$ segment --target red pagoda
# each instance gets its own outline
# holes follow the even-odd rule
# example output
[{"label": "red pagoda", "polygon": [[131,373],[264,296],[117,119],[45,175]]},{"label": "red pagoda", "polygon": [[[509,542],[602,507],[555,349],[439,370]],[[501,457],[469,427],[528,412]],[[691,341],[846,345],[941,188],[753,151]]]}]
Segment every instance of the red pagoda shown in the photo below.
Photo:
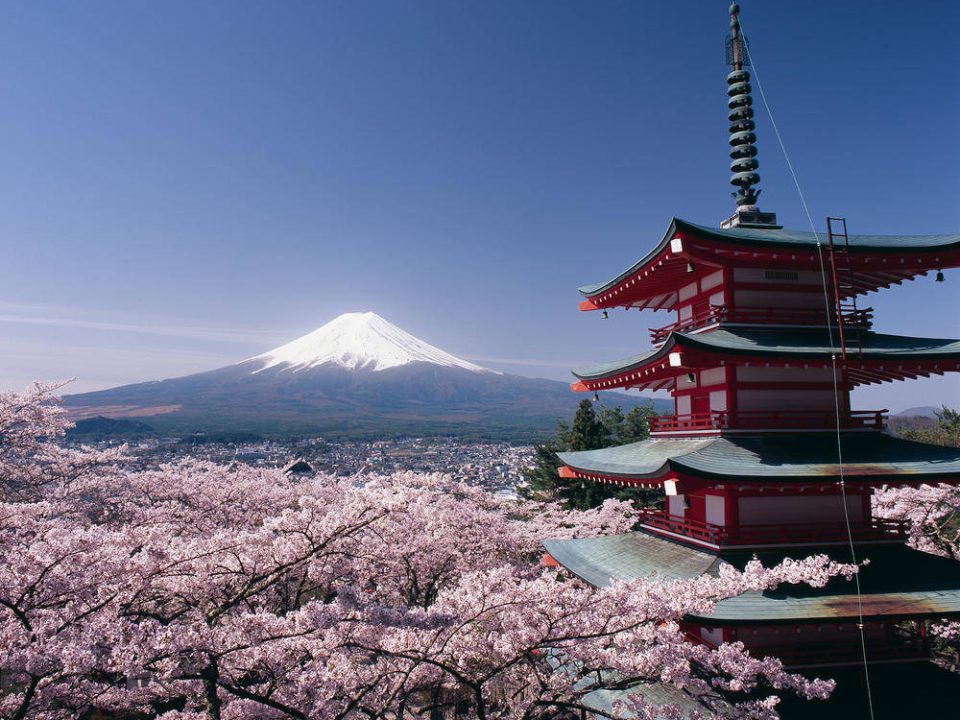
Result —
[{"label": "red pagoda", "polygon": [[652,419],[650,439],[618,447],[561,454],[561,477],[664,489],[665,509],[645,511],[638,530],[620,536],[545,542],[554,560],[585,581],[600,587],[617,578],[688,578],[717,571],[724,562],[741,567],[755,555],[766,564],[823,551],[844,562],[870,560],[860,573],[862,596],[843,578],[818,589],[791,587],[724,600],[709,616],[687,618],[690,641],[712,645],[739,639],[755,656],[774,655],[796,668],[862,666],[864,651],[870,664],[924,660],[929,655],[924,630],[930,619],[960,615],[960,564],[906,547],[906,526],[873,516],[870,496],[883,485],[960,483],[960,450],[902,440],[885,431],[886,411],[851,407],[850,393],[856,386],[929,376],[960,370],[960,341],[874,333],[872,309],[857,304],[862,294],[960,265],[960,235],[872,236],[847,234],[844,219],[830,218],[823,234],[782,229],[773,214],[757,208],[759,175],[748,60],[734,3],[727,57],[733,68],[727,78],[735,214],[716,229],[673,218],[662,239],[644,257],[611,280],[581,288],[580,310],[605,313],[617,307],[672,311],[674,322],[650,330],[651,348],[631,357],[575,370],[574,391],[591,392],[614,389],[668,390],[674,398],[675,414]]}]

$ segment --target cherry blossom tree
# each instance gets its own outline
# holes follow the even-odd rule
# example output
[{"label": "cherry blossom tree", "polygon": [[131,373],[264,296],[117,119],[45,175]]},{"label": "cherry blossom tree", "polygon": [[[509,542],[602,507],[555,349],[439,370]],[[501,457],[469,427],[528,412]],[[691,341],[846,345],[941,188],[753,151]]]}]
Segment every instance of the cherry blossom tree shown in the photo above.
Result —
[{"label": "cherry blossom tree", "polygon": [[754,561],[741,573],[726,566],[719,576],[668,582],[633,581],[598,590],[538,564],[541,539],[623,532],[634,523],[630,504],[613,500],[594,510],[573,512],[548,504],[504,501],[440,475],[402,474],[343,478],[319,475],[301,483],[276,471],[192,461],[139,472],[124,469],[122,454],[63,448],[57,443],[67,425],[47,386],[0,397],[0,717],[51,720],[96,713],[110,717],[153,717],[175,720],[270,718],[387,719],[455,714],[469,718],[564,718],[592,707],[591,697],[600,690],[621,693],[617,710],[651,718],[677,716],[678,707],[650,706],[638,690],[651,683],[670,684],[704,707],[729,717],[775,718],[777,691],[824,699],[833,683],[790,674],[775,658],[752,658],[737,642],[712,649],[687,642],[679,623],[689,613],[703,614],[723,598],[784,583],[824,584],[830,577],[855,571],[819,556],[766,569]]},{"label": "cherry blossom tree", "polygon": [[[910,523],[910,545],[920,550],[960,561],[960,487],[941,485],[886,487],[875,495],[874,512],[877,516],[897,520],[904,520]],[[931,625],[931,632],[955,652],[960,651],[960,622],[944,620]]]}]

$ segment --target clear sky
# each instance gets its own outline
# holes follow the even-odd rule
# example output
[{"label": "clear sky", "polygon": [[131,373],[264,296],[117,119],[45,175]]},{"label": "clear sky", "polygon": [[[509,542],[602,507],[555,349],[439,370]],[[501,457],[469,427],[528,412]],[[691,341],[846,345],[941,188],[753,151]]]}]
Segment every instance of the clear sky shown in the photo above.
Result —
[{"label": "clear sky", "polygon": [[[569,366],[632,355],[648,346],[646,328],[671,321],[664,313],[579,313],[576,286],[610,277],[631,264],[661,237],[673,215],[711,225],[730,214],[723,45],[728,29],[727,0],[614,1],[220,2],[91,2],[0,3],[0,388],[22,388],[31,380],[77,376],[75,391],[201,371],[243,359],[314,329],[344,311],[372,310],[436,346],[499,370],[567,380]],[[764,85],[817,224],[828,214],[847,216],[851,233],[940,233],[960,231],[960,5],[953,0],[871,0],[766,2],[743,0],[742,19]],[[960,272],[951,271],[942,285],[929,277],[870,297],[880,331],[960,337]],[[808,228],[768,120],[761,114],[758,129],[764,209],[775,210],[786,227]],[[858,391],[861,407],[960,404],[960,381],[955,377]]]}]

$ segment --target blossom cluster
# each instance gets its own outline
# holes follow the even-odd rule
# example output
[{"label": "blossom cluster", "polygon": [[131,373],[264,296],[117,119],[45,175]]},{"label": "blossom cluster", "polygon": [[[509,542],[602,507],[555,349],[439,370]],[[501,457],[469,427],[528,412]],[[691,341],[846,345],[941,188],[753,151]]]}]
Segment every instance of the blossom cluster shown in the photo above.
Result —
[{"label": "blossom cluster", "polygon": [[776,658],[753,658],[737,642],[713,649],[686,641],[680,622],[688,613],[702,614],[723,598],[784,583],[824,583],[832,576],[853,571],[820,556],[767,569],[754,561],[741,573],[726,566],[718,576],[671,582],[631,581],[598,590],[538,564],[542,539],[624,532],[635,522],[630,504],[611,500],[595,510],[573,512],[540,503],[507,501],[439,475],[290,478],[277,471],[193,461],[140,472],[125,470],[122,454],[62,449],[56,442],[68,425],[48,386],[29,393],[0,395],[0,718],[153,717],[175,720],[271,718],[396,718],[451,713],[467,718],[560,718],[587,709],[593,692],[615,690],[623,697],[616,710],[642,717],[676,717],[678,707],[649,705],[637,688],[653,683],[669,683],[709,711],[732,717],[776,718],[776,693],[790,691],[812,699],[828,697],[833,683],[788,673]]}]

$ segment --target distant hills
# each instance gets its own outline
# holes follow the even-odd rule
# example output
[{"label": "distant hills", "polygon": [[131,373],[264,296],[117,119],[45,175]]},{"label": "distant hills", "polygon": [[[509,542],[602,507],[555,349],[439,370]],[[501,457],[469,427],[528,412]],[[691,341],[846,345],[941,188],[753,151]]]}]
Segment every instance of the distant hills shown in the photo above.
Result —
[{"label": "distant hills", "polygon": [[927,406],[919,406],[915,407],[909,408],[895,414],[896,417],[919,417],[932,419],[936,419],[936,414],[940,409],[939,407]]},{"label": "distant hills", "polygon": [[[114,428],[121,434],[128,430],[142,435],[147,427],[160,434],[256,434],[270,436],[321,435],[346,438],[410,435],[445,435],[524,440],[553,428],[559,419],[570,419],[582,395],[572,393],[567,383],[500,373],[462,360],[415,337],[373,313],[346,313],[315,331],[275,349],[233,365],[193,375],[68,396],[63,399],[73,418],[80,420],[98,418],[91,431],[110,433],[107,418],[126,422]],[[627,408],[652,402],[659,413],[672,410],[672,401],[604,392],[602,402]]]}]

